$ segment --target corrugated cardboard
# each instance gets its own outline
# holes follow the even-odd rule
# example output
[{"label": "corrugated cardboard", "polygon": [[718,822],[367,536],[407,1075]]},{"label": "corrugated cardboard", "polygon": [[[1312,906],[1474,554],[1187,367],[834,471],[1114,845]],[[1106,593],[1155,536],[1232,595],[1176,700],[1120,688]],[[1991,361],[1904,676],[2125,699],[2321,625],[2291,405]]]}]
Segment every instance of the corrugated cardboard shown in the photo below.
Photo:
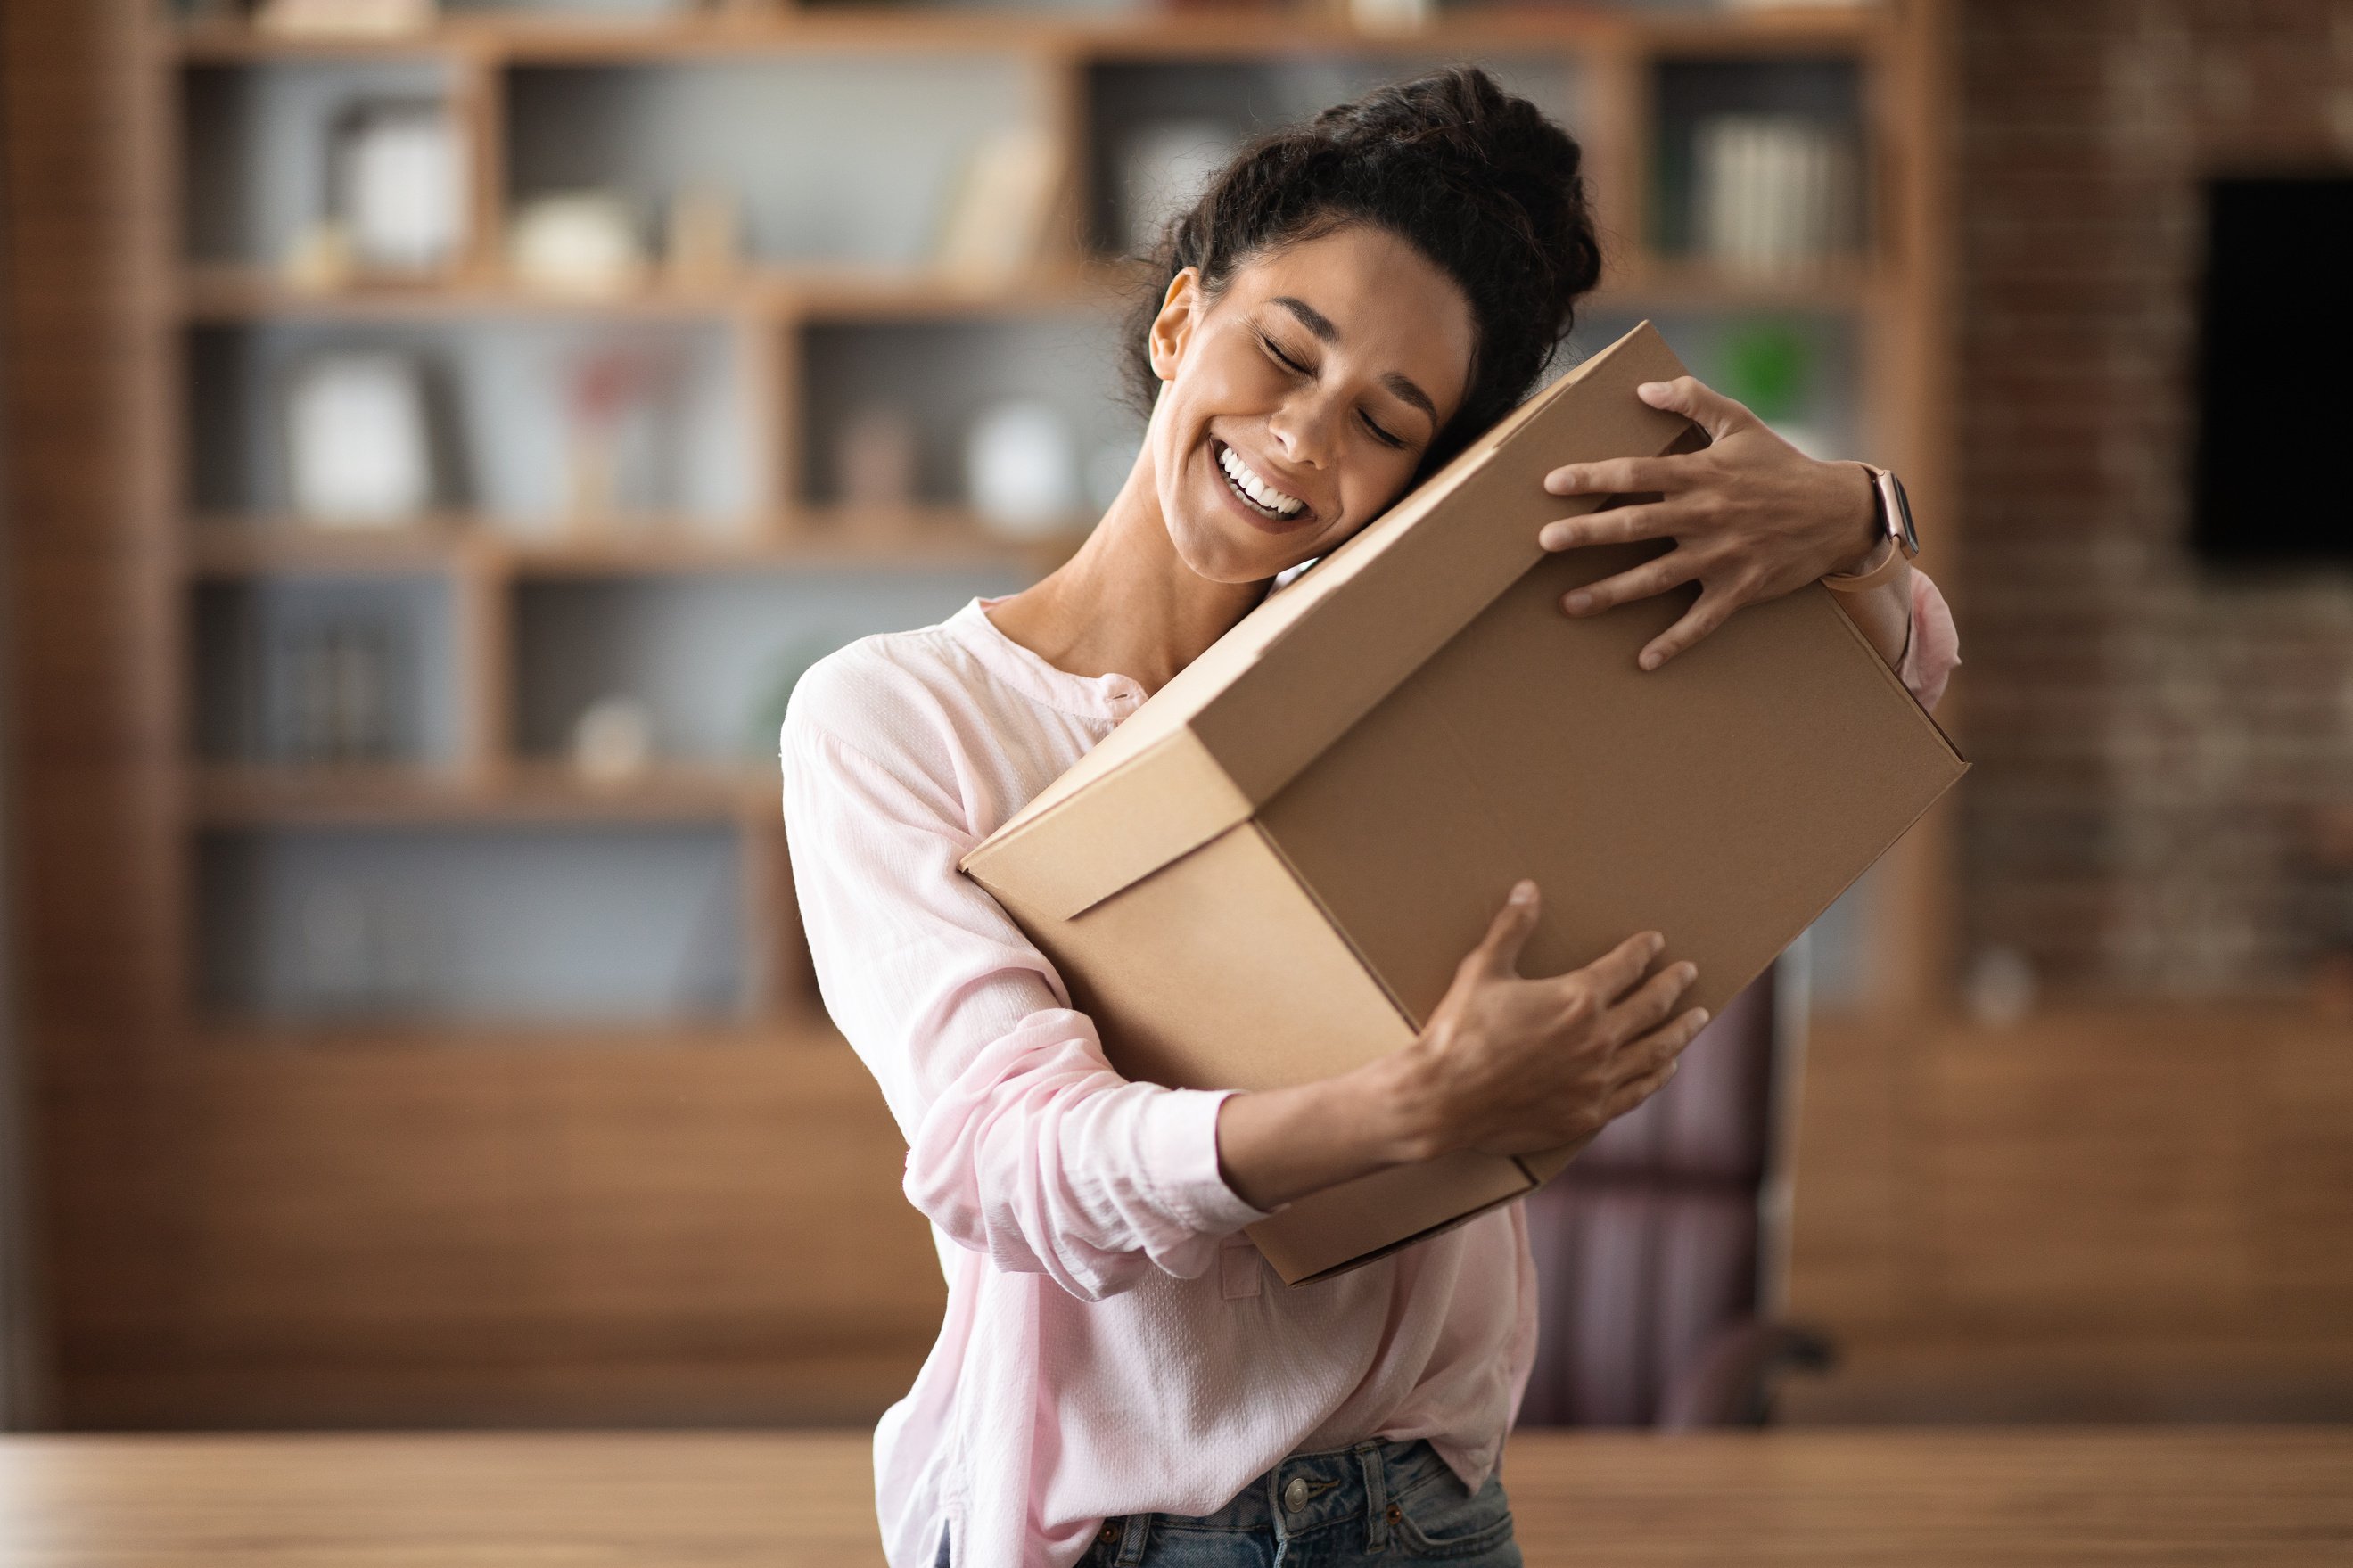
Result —
[{"label": "corrugated cardboard", "polygon": [[[1720,1009],[1957,780],[1967,765],[1826,592],[1818,586],[1744,611],[1705,642],[1655,673],[1638,669],[1636,652],[1688,606],[1688,591],[1572,621],[1558,609],[1562,594],[1641,559],[1641,547],[1544,553],[1535,541],[1543,522],[1603,503],[1547,496],[1542,475],[1563,463],[1690,448],[1701,437],[1683,419],[1642,405],[1633,388],[1683,370],[1647,322],[1532,400],[1432,479],[1238,625],[963,862],[1051,958],[1126,1076],[1178,1087],[1267,1089],[1339,1073],[1411,1042],[1517,878],[1537,879],[1546,899],[1522,973],[1556,973],[1588,962],[1636,930],[1657,929],[1701,971],[1692,1003]],[[1463,1154],[1356,1181],[1293,1205],[1250,1233],[1282,1279],[1293,1284],[1365,1261],[1531,1189],[1567,1159]]]}]

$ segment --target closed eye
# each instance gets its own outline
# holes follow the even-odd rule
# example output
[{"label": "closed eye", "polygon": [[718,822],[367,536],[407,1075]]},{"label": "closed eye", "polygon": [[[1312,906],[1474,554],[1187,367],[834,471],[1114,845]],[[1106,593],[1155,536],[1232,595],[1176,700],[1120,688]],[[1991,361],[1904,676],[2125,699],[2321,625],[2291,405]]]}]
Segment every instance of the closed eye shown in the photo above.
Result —
[{"label": "closed eye", "polygon": [[1271,337],[1261,331],[1258,335],[1265,350],[1270,355],[1293,372],[1302,375],[1313,374],[1309,368],[1286,353]]},{"label": "closed eye", "polygon": [[1388,432],[1368,415],[1364,416],[1365,425],[1377,440],[1388,447],[1397,449],[1403,449],[1406,445],[1405,441]]}]

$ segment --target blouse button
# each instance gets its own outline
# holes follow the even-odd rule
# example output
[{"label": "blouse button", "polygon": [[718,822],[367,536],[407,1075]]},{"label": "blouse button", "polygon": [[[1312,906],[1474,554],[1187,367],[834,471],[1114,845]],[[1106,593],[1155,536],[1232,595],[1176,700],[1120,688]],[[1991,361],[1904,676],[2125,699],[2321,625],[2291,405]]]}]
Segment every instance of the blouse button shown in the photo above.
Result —
[{"label": "blouse button", "polygon": [[1304,1509],[1310,1498],[1310,1485],[1303,1477],[1295,1477],[1285,1487],[1282,1496],[1285,1508],[1295,1512]]}]

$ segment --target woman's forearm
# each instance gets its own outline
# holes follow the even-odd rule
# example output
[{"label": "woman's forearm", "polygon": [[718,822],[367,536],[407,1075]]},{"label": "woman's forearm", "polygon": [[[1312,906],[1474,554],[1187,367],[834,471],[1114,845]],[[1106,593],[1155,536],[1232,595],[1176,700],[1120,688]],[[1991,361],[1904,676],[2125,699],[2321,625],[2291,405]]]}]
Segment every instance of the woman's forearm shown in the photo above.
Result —
[{"label": "woman's forearm", "polygon": [[1912,617],[1912,569],[1908,563],[1897,569],[1888,580],[1861,594],[1833,594],[1834,598],[1891,668],[1900,666],[1908,645]]},{"label": "woman's forearm", "polygon": [[1336,1077],[1290,1088],[1235,1094],[1221,1102],[1217,1131],[1220,1168],[1233,1192],[1252,1206],[1267,1211],[1342,1183],[1430,1155],[1427,1132],[1415,1124],[1402,1053]]}]

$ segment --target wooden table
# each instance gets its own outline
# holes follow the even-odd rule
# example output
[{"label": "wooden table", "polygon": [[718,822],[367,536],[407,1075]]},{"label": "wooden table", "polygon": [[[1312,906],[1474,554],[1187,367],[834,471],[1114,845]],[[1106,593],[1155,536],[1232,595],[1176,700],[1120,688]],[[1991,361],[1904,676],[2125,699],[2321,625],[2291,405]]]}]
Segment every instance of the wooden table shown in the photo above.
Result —
[{"label": "wooden table", "polygon": [[[13,1568],[469,1568],[491,1564],[551,1568],[835,1568],[880,1563],[871,1521],[867,1443],[860,1434],[507,1434],[92,1436],[0,1438],[0,1564]],[[2125,1430],[1855,1430],[1672,1437],[1543,1435],[1515,1440],[1506,1468],[1530,1564],[1983,1567],[1987,1565],[2227,1564],[2233,1568],[2353,1563],[2353,1428],[2151,1428]]]}]

